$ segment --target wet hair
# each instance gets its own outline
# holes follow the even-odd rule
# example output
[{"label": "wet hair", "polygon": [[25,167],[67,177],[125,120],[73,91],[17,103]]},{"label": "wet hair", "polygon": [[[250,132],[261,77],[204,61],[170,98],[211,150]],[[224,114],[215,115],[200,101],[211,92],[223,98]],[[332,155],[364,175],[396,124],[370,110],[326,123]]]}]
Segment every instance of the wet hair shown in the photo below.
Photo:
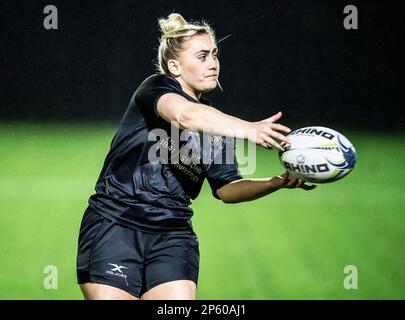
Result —
[{"label": "wet hair", "polygon": [[180,14],[172,13],[166,18],[160,18],[158,21],[160,27],[161,35],[159,44],[157,61],[156,66],[158,72],[162,74],[170,74],[168,67],[168,61],[171,59],[177,59],[183,48],[183,44],[193,36],[197,35],[206,34],[211,35],[216,45],[215,34],[213,30],[205,21],[188,23]]}]

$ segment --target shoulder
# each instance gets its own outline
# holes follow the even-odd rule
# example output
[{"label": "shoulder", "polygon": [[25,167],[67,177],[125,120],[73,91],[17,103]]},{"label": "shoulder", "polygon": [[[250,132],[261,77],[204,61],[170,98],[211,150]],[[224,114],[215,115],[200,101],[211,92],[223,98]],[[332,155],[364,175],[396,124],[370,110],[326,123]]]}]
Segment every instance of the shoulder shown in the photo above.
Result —
[{"label": "shoulder", "polygon": [[172,89],[177,91],[180,90],[181,92],[181,87],[180,83],[170,76],[169,75],[161,74],[154,74],[145,79],[138,88],[137,91],[141,90],[160,89]]}]

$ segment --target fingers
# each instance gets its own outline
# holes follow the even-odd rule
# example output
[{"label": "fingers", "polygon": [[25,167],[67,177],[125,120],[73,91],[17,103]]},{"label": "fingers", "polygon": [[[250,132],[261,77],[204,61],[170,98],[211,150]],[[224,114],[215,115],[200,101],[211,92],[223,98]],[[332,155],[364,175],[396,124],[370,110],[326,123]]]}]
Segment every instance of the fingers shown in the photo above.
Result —
[{"label": "fingers", "polygon": [[272,137],[277,139],[286,143],[289,143],[289,140],[283,135],[275,131],[272,131],[271,134]]},{"label": "fingers", "polygon": [[265,138],[265,141],[266,147],[271,148],[275,148],[281,151],[285,151],[285,150],[281,145],[271,138],[270,137],[266,137],[268,138]]},{"label": "fingers", "polygon": [[291,175],[290,176],[288,183],[287,181],[286,187],[289,188],[297,188],[298,186],[301,182],[299,179]]},{"label": "fingers", "polygon": [[264,121],[274,122],[278,121],[281,117],[284,114],[280,111],[278,112],[274,115],[273,115],[269,118],[268,118]]},{"label": "fingers", "polygon": [[271,129],[284,132],[286,133],[290,133],[291,131],[291,129],[283,125],[275,123],[277,121],[281,118],[282,114],[282,112],[278,112],[278,113],[262,121],[270,123],[270,125]]},{"label": "fingers", "polygon": [[280,151],[284,151],[284,148],[280,144],[273,140],[274,139],[280,140],[282,142],[289,143],[289,140],[280,132],[287,133],[291,132],[291,129],[283,125],[274,123],[281,118],[282,114],[283,113],[279,112],[278,113],[269,118],[264,120],[259,123],[263,126],[261,130],[266,136],[265,140],[269,147],[274,147]]},{"label": "fingers", "polygon": [[272,116],[265,120],[272,122],[275,122],[281,118],[282,114],[281,110],[280,112],[279,112],[276,114]]},{"label": "fingers", "polygon": [[285,173],[280,176],[283,178],[283,184],[285,188],[292,188],[290,189],[296,188],[300,188],[307,191],[315,189],[318,186],[314,185],[309,185],[305,183],[306,182],[296,177],[288,171],[285,172]]},{"label": "fingers", "polygon": [[307,191],[315,189],[317,186],[318,185],[310,185],[304,184],[300,187],[303,189]]},{"label": "fingers", "polygon": [[271,128],[274,130],[281,131],[286,133],[290,133],[291,131],[291,129],[285,126],[280,124],[272,123]]},{"label": "fingers", "polygon": [[291,187],[295,180],[297,180],[294,176],[293,177],[289,171],[287,171],[281,175],[282,179],[283,179],[282,184],[284,188],[291,188]]},{"label": "fingers", "polygon": [[[284,146],[289,143],[289,141],[286,137],[279,133],[275,131],[267,129],[262,134],[262,138],[267,146],[271,148],[275,148],[281,151],[285,151],[285,150]],[[281,144],[280,144],[273,139],[277,139],[281,141]]]}]

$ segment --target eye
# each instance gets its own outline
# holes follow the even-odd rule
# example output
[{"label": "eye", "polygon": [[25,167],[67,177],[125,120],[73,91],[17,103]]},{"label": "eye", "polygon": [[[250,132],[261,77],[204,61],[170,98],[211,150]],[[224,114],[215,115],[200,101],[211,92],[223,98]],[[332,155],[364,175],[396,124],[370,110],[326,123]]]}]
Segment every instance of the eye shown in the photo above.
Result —
[{"label": "eye", "polygon": [[202,61],[205,61],[206,59],[206,55],[202,56],[201,56],[198,58]]}]

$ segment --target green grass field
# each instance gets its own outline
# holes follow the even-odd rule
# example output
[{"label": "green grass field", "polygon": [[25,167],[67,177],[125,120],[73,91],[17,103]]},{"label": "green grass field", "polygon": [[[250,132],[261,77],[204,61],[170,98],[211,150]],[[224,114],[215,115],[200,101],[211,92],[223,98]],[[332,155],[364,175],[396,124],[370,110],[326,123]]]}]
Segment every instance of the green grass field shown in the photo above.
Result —
[{"label": "green grass field", "polygon": [[[194,213],[193,224],[199,237],[201,259],[198,294],[198,299],[405,299],[405,196],[404,192],[405,170],[405,135],[345,133],[357,148],[358,165],[348,177],[335,183],[319,186],[315,191],[283,190],[269,196],[249,203],[227,205],[213,198],[207,183],[197,200],[193,202]],[[115,130],[114,126],[70,125],[0,124],[0,141],[0,299],[82,299],[81,292],[76,284],[75,271],[76,248],[79,226],[88,198],[91,194]],[[257,171],[252,177],[268,177],[282,172],[276,152],[257,149]],[[348,265],[355,265],[358,271],[358,290],[346,290],[342,284],[346,276],[343,269]],[[43,283],[47,275],[43,272],[46,265],[56,266],[58,271],[58,289],[45,289]]]}]

